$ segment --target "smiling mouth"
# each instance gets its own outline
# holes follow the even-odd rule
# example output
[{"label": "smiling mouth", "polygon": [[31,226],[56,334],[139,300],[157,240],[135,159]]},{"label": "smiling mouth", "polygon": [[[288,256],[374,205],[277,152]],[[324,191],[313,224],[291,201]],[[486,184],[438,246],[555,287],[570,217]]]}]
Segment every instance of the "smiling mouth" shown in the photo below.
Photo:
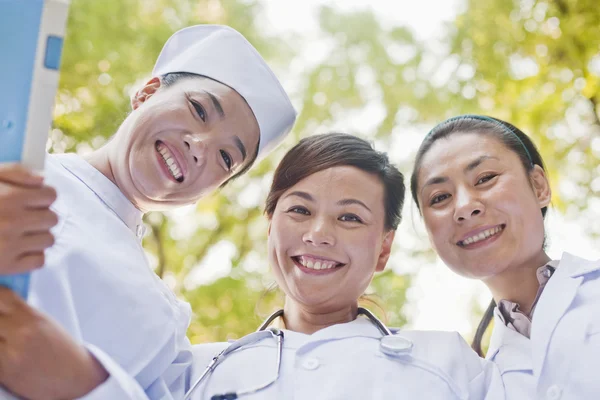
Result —
[{"label": "smiling mouth", "polygon": [[337,262],[335,261],[302,256],[295,256],[291,258],[302,266],[308,269],[317,270],[325,270],[337,268],[342,267],[347,264]]},{"label": "smiling mouth", "polygon": [[184,181],[184,176],[181,168],[176,159],[169,149],[165,146],[163,142],[157,141],[155,144],[155,148],[164,163],[164,164],[171,175],[176,181],[180,183]]},{"label": "smiling mouth", "polygon": [[497,235],[505,229],[506,225],[503,224],[496,227],[488,229],[458,242],[457,243],[458,246],[463,247],[469,246],[489,238]]}]

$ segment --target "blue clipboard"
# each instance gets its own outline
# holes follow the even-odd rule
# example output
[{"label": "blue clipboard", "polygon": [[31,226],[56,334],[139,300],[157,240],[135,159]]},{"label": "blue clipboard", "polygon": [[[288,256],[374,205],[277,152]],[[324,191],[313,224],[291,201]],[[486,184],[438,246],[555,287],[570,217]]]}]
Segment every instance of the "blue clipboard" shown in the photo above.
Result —
[{"label": "blue clipboard", "polygon": [[[58,84],[60,60],[69,4],[69,0],[0,0],[0,73],[0,152],[0,162],[19,162],[33,170],[42,171],[44,166],[46,144],[51,123],[54,100]],[[26,299],[28,293],[30,278],[29,274],[0,276],[0,285],[7,286]]]}]

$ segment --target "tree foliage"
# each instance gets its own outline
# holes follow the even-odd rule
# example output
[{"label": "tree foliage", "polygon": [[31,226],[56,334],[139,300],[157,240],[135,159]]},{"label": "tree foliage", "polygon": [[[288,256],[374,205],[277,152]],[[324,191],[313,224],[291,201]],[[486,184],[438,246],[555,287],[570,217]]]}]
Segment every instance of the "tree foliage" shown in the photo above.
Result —
[{"label": "tree foliage", "polygon": [[[255,22],[261,10],[260,5],[251,1],[117,0],[96,1],[74,0],[71,7],[61,72],[61,77],[50,150],[54,152],[73,151],[85,152],[100,146],[108,140],[128,113],[130,96],[150,75],[153,64],[167,38],[178,29],[192,24],[213,23],[229,25],[241,32],[275,68],[281,69],[295,52],[279,38],[268,37]],[[269,173],[283,153],[284,147],[279,152],[254,168],[251,174],[234,182],[221,191],[205,199],[198,204],[166,215],[155,213],[147,215],[146,222],[150,229],[144,241],[148,255],[157,272],[178,293],[191,304],[195,312],[189,334],[193,342],[221,340],[241,336],[256,329],[260,319],[282,305],[283,298],[276,290],[267,290],[273,285],[265,262],[267,222],[262,214],[262,205],[270,179]],[[385,274],[375,281],[374,286],[394,288],[389,298],[394,302],[390,320],[401,324],[404,320],[399,307],[403,301],[409,279]],[[224,264],[227,271],[219,276],[206,279],[198,278],[211,260]],[[315,113],[317,122],[323,118],[316,110],[303,113],[305,119],[312,119],[311,112]],[[297,137],[306,134],[297,129]]]}]

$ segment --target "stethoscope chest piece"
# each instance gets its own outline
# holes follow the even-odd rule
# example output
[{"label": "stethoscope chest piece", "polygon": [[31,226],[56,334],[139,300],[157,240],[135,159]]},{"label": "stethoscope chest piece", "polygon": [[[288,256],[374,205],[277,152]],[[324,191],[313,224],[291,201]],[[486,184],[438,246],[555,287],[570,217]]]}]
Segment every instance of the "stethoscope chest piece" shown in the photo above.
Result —
[{"label": "stethoscope chest piece", "polygon": [[413,344],[411,341],[401,336],[395,335],[389,335],[387,336],[383,336],[380,340],[380,348],[383,353],[389,356],[397,356],[410,354],[412,350]]}]

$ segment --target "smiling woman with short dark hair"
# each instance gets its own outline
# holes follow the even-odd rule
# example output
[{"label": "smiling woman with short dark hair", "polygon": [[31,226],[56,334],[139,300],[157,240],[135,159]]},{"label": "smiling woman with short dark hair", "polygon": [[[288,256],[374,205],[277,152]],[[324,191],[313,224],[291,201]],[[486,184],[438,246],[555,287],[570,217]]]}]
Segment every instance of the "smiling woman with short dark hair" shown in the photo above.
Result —
[{"label": "smiling woman with short dark hair", "polygon": [[544,217],[551,200],[550,185],[541,156],[529,137],[513,125],[499,119],[477,115],[466,115],[449,119],[436,126],[425,138],[418,151],[411,180],[412,195],[420,210],[433,247],[447,266],[460,275],[481,280],[489,289],[493,298],[476,332],[472,347],[482,355],[481,338],[493,318],[494,327],[487,357],[497,363],[501,370],[508,398],[549,398],[590,399],[600,396],[600,381],[596,378],[600,365],[600,261],[590,261],[565,253],[560,260],[551,260],[545,251]]}]

